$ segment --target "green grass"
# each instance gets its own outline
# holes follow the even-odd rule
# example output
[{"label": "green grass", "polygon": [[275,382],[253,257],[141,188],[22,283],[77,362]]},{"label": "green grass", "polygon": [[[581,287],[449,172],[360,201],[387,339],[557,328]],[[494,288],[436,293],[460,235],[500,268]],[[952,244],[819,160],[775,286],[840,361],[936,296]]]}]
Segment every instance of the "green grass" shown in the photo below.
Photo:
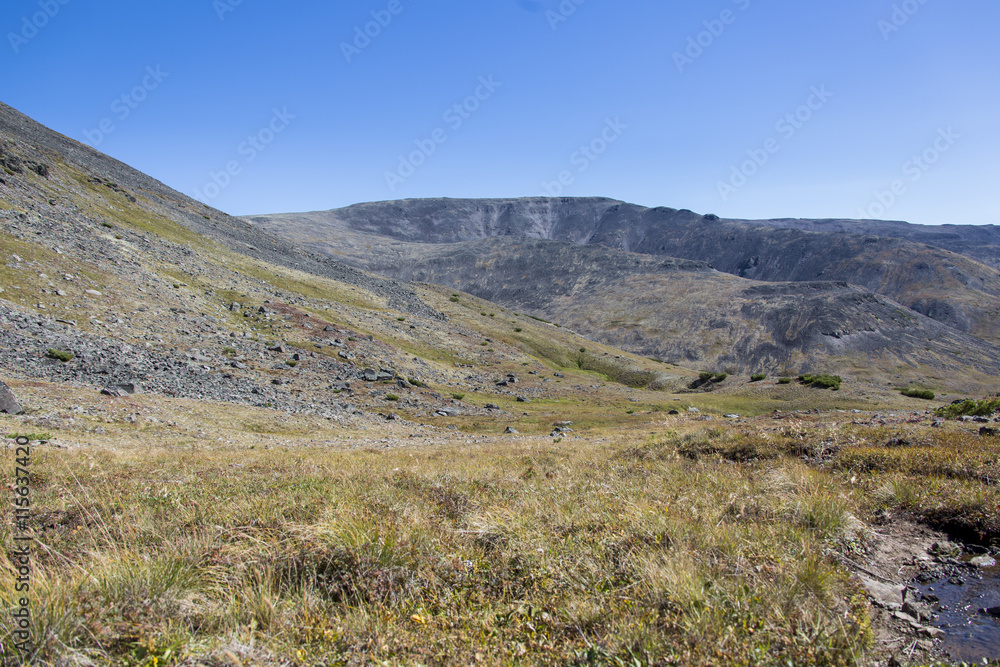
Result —
[{"label": "green grass", "polygon": [[14,440],[21,438],[25,438],[30,442],[44,441],[49,441],[52,437],[51,433],[47,432],[27,433],[14,432],[6,435],[7,439]]}]

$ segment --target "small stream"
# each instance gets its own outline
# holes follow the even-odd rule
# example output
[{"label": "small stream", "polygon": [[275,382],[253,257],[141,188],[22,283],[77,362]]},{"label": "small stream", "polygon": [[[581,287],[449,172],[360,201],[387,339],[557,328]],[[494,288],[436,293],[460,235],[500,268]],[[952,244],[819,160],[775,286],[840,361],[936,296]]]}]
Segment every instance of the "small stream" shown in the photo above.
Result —
[{"label": "small stream", "polygon": [[991,662],[1000,661],[1000,609],[996,609],[995,615],[985,614],[985,609],[1000,608],[1000,566],[977,569],[963,569],[959,574],[931,582],[913,584],[923,596],[925,602],[937,600],[933,606],[935,614],[933,624],[946,632],[941,642],[942,649],[954,660],[979,663],[985,658]]}]

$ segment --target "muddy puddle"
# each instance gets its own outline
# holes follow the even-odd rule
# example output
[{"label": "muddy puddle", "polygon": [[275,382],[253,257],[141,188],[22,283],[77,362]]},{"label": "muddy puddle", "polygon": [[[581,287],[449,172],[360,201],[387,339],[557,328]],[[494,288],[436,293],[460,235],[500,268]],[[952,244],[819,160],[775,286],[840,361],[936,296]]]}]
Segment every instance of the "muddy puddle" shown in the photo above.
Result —
[{"label": "muddy puddle", "polygon": [[1000,567],[975,568],[967,567],[949,576],[933,581],[918,581],[913,584],[922,594],[924,603],[931,603],[934,614],[933,624],[945,631],[945,635],[941,640],[941,647],[953,660],[980,663],[986,658],[992,663],[1000,660]]}]

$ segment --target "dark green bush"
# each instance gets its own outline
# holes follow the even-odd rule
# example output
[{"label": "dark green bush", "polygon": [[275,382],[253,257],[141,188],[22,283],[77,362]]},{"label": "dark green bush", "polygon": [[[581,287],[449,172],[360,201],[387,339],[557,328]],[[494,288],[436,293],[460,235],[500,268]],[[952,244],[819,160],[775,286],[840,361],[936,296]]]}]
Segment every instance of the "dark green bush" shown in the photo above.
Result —
[{"label": "dark green bush", "polygon": [[939,408],[935,412],[938,416],[949,418],[955,418],[963,416],[977,416],[986,417],[991,416],[995,413],[1000,411],[1000,397],[995,398],[987,398],[980,400],[969,399],[957,401],[949,405]]},{"label": "dark green bush", "polygon": [[55,359],[62,362],[68,362],[72,360],[75,356],[72,352],[54,349],[49,349],[46,355],[48,358]]},{"label": "dark green bush", "polygon": [[768,376],[765,374],[753,374],[750,379],[751,382],[757,382],[765,380]]},{"label": "dark green bush", "polygon": [[799,376],[799,380],[803,385],[824,389],[831,389],[835,391],[839,390],[843,381],[840,376],[822,375],[817,375],[809,374]]},{"label": "dark green bush", "polygon": [[902,395],[909,397],[930,400],[934,399],[936,395],[932,391],[915,387],[910,387],[905,389],[901,390]]}]

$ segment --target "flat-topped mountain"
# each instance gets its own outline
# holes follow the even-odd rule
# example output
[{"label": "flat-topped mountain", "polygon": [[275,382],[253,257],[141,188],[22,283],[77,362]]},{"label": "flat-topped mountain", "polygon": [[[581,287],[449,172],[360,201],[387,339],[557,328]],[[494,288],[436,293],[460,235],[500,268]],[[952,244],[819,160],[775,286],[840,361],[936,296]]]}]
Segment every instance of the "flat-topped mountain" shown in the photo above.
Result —
[{"label": "flat-topped mountain", "polygon": [[[447,285],[509,307],[552,319],[588,336],[642,354],[680,363],[766,371],[816,369],[836,357],[849,357],[880,368],[913,365],[956,368],[971,363],[980,368],[992,367],[991,320],[1000,310],[1000,278],[995,270],[949,251],[896,238],[809,232],[719,219],[683,210],[645,208],[602,198],[533,199],[411,200],[362,204],[332,211],[247,218],[251,223],[346,262],[394,278]],[[962,347],[956,366],[936,345]],[[968,335],[982,331],[983,339]]]},{"label": "flat-topped mountain", "polygon": [[[250,222],[289,238],[326,247],[346,262],[381,272],[387,239],[411,244],[408,261],[420,261],[423,246],[468,242],[495,237],[557,241],[583,246],[598,246],[645,255],[673,257],[704,262],[718,270],[745,278],[770,282],[835,281],[860,286],[961,331],[992,342],[1000,342],[1000,229],[994,227],[952,226],[926,229],[905,223],[833,220],[781,220],[759,221],[727,220],[682,209],[644,207],[604,198],[528,198],[524,199],[432,199],[366,203],[330,211],[250,217]],[[379,255],[366,250],[378,238]],[[460,286],[455,282],[438,272],[444,284]],[[948,248],[965,249],[969,255]]]},{"label": "flat-topped mountain", "polygon": [[669,232],[677,232],[691,225],[700,228],[707,223],[718,223],[726,229],[765,228],[884,237],[916,242],[965,255],[996,268],[1000,268],[1000,225],[916,225],[900,221],[788,218],[763,220],[721,219],[713,215],[698,215],[688,210],[663,207],[649,208],[607,198],[581,197],[574,198],[452,199],[448,198],[418,199],[364,203],[327,211],[252,216],[276,224],[289,223],[345,229],[418,243],[449,243],[493,236],[509,236],[555,240],[583,244],[597,243],[635,252],[679,255],[655,244]]}]

